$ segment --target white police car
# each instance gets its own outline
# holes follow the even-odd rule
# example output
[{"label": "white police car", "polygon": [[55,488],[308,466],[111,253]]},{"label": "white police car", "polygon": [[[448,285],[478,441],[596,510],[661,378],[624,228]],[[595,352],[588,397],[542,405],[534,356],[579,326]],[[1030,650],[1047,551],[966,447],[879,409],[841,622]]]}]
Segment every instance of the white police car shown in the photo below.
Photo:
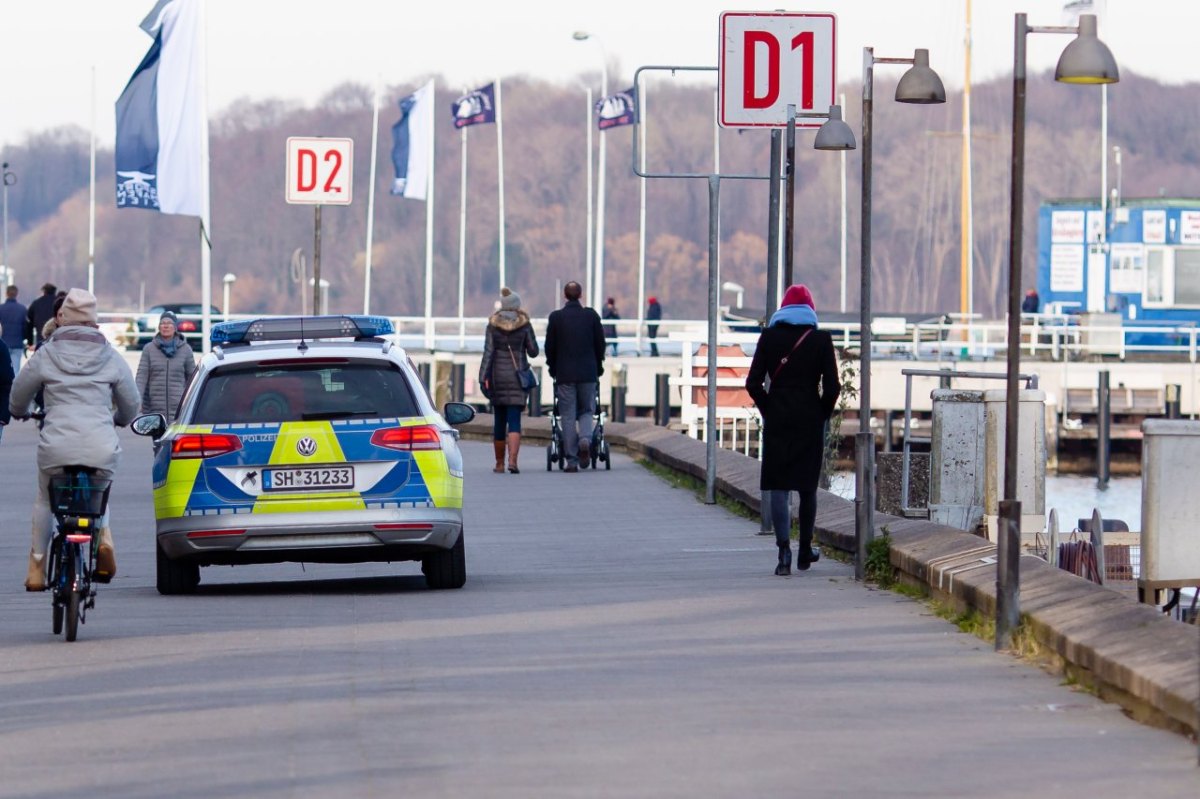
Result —
[{"label": "white police car", "polygon": [[310,562],[420,561],[429,588],[460,588],[466,580],[462,512],[463,472],[455,425],[475,416],[470,405],[449,402],[439,415],[405,352],[383,337],[393,332],[389,319],[379,317],[327,316],[265,319],[216,325],[211,334],[214,352],[204,357],[182,402],[179,417],[169,428],[159,413],[139,417],[132,425],[134,432],[159,438],[153,474],[157,543],[157,587],[161,594],[189,593],[197,588],[201,566],[299,561]]}]

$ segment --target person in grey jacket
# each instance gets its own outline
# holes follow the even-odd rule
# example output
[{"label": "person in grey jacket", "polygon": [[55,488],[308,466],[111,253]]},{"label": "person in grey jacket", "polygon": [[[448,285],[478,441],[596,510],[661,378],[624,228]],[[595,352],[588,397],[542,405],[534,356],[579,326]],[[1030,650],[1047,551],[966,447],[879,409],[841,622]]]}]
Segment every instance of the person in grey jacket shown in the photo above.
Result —
[{"label": "person in grey jacket", "polygon": [[521,414],[527,399],[527,392],[521,385],[517,375],[518,369],[528,369],[528,357],[536,357],[540,352],[528,313],[520,308],[520,296],[506,287],[501,290],[500,309],[491,315],[485,335],[485,347],[479,371],[479,382],[493,406],[494,424],[493,434],[495,459],[494,473],[503,473],[507,437],[508,472],[519,475],[518,457],[521,438]]},{"label": "person in grey jacket", "polygon": [[[36,392],[44,390],[45,423],[41,431],[37,455],[38,489],[32,517],[32,542],[25,588],[32,592],[46,589],[46,554],[53,529],[49,500],[49,480],[66,466],[79,465],[97,469],[101,477],[110,479],[118,464],[121,450],[115,427],[130,424],[138,409],[138,391],[128,365],[97,328],[96,297],[84,289],[71,289],[58,314],[58,326],[49,340],[31,357],[12,384],[9,408],[13,416],[28,417]],[[117,571],[112,536],[106,518],[101,521],[97,554],[96,578],[104,583]]]},{"label": "person in grey jacket", "polygon": [[194,353],[189,344],[177,331],[177,318],[173,312],[167,311],[160,317],[157,336],[142,350],[136,377],[136,383],[141,401],[141,414],[161,413],[169,424],[175,419],[182,397],[196,370]]}]

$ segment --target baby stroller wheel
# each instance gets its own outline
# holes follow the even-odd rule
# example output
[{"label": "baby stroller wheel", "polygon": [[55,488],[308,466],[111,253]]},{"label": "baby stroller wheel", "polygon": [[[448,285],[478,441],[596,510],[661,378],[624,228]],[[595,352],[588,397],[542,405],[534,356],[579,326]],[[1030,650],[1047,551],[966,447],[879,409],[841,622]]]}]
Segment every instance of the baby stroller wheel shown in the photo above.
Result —
[{"label": "baby stroller wheel", "polygon": [[609,446],[607,441],[602,443],[601,456],[605,464],[605,470],[611,470],[611,456]]},{"label": "baby stroller wheel", "polygon": [[547,446],[546,453],[546,471],[552,471],[552,467],[554,459],[554,457],[551,446]]}]

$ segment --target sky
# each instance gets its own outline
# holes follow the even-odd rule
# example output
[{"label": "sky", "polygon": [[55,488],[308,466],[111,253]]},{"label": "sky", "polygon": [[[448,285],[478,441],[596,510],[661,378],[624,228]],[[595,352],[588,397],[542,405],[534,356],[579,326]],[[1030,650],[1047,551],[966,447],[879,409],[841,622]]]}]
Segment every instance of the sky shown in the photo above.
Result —
[{"label": "sky", "polygon": [[[598,91],[600,64],[607,62],[612,89],[631,81],[634,69],[648,64],[716,66],[720,12],[738,10],[772,10],[773,4],[732,0],[515,0],[459,0],[446,4],[397,0],[207,0],[208,89],[211,112],[217,115],[237,99],[281,98],[311,105],[332,88],[347,81],[411,88],[422,75],[441,74],[453,89],[475,87],[498,77],[523,75],[573,87],[585,75]],[[95,70],[95,131],[102,147],[113,142],[113,104],[151,42],[138,25],[154,4],[153,0],[0,0],[0,146],[20,143],[30,133],[65,124],[92,127],[92,74]],[[863,46],[873,46],[877,57],[911,57],[913,48],[925,47],[948,88],[963,85],[966,0],[821,0],[808,7],[789,6],[786,10],[837,14],[837,79],[841,83],[861,77]],[[1122,68],[1173,83],[1200,81],[1200,62],[1191,55],[1200,21],[1200,0],[1095,0],[1101,12],[1100,33]],[[972,0],[972,82],[1012,74],[1014,12],[1027,11],[1031,25],[1062,25],[1064,0]],[[1069,37],[1036,34],[1028,39],[1030,71],[1051,68]],[[573,31],[594,33],[592,41],[574,41]]]}]

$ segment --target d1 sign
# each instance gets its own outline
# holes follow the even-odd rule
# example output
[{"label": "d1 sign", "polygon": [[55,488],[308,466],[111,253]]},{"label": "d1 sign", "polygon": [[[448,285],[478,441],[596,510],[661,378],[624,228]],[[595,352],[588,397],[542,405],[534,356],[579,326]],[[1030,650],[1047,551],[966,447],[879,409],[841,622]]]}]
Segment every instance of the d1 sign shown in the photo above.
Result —
[{"label": "d1 sign", "polygon": [[301,137],[288,137],[287,143],[286,188],[286,202],[293,204],[336,205],[350,205],[352,198],[353,154],[353,140],[346,138]]},{"label": "d1 sign", "polygon": [[[724,127],[779,127],[787,125],[787,105],[795,105],[797,112],[825,111],[836,102],[836,16],[830,13],[750,12],[724,12],[720,17],[719,104],[719,124]],[[822,120],[797,118],[797,126],[818,127]]]}]

